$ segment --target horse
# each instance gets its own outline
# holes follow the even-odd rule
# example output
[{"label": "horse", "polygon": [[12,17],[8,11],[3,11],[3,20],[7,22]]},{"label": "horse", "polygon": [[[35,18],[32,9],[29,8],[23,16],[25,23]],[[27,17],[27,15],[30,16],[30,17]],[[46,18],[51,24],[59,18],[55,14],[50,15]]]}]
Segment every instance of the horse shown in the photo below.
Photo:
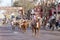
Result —
[{"label": "horse", "polygon": [[18,30],[21,30],[22,32],[26,32],[28,25],[29,24],[28,21],[22,20],[20,20],[18,21],[13,22],[12,20],[12,29],[15,30],[15,27],[18,27]]},{"label": "horse", "polygon": [[27,28],[28,28],[28,24],[30,24],[26,21],[23,21],[21,25],[21,28],[22,32],[26,32]]},{"label": "horse", "polygon": [[17,28],[20,29],[19,26],[20,25],[18,21],[14,21],[16,22],[12,21],[11,23],[12,27],[12,30],[15,30],[15,27],[19,27]]},{"label": "horse", "polygon": [[37,21],[33,20],[35,21],[32,21],[31,25],[32,27],[32,31],[33,35],[36,35],[38,31],[38,34],[40,29],[40,24],[39,20]]},{"label": "horse", "polygon": [[6,20],[3,20],[3,24],[7,23],[6,22]]}]

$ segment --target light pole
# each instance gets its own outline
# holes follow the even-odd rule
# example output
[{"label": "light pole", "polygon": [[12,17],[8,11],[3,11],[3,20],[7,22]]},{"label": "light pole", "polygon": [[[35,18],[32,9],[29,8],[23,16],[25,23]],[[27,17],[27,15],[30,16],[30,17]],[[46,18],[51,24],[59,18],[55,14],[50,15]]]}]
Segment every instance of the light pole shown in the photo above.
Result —
[{"label": "light pole", "polygon": [[56,20],[58,16],[58,1],[60,0],[56,0]]},{"label": "light pole", "polygon": [[14,4],[13,0],[11,0],[11,6],[13,6],[13,2]]}]

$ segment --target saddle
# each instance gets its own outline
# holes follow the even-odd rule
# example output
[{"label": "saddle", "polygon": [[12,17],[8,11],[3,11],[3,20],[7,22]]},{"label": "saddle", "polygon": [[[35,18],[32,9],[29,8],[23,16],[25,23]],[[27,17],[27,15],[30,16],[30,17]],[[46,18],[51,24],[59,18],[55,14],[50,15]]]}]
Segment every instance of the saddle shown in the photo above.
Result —
[{"label": "saddle", "polygon": [[32,22],[31,25],[32,27],[36,27],[36,22]]},{"label": "saddle", "polygon": [[18,26],[19,24],[19,22],[12,22],[12,25]]}]

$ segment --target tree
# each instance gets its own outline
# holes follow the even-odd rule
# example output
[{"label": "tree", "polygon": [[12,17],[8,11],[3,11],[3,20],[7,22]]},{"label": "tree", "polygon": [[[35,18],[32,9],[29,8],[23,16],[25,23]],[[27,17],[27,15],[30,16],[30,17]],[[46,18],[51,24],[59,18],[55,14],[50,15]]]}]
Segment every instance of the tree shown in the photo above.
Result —
[{"label": "tree", "polygon": [[22,6],[24,9],[26,11],[34,7],[34,4],[33,3],[26,0],[19,0],[15,2],[14,1],[13,7],[18,7]]}]

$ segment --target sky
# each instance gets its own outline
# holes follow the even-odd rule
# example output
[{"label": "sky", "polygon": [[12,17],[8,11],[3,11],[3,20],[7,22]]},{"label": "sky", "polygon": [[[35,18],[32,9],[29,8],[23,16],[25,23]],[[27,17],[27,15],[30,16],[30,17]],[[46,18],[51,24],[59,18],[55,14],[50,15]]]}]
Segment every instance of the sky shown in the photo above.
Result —
[{"label": "sky", "polygon": [[[11,6],[12,4],[12,0],[0,0],[0,7],[2,7]],[[4,10],[0,10],[0,19],[1,19],[5,18],[3,14],[5,11]]]},{"label": "sky", "polygon": [[11,6],[12,0],[0,0],[1,1],[0,6]]}]

